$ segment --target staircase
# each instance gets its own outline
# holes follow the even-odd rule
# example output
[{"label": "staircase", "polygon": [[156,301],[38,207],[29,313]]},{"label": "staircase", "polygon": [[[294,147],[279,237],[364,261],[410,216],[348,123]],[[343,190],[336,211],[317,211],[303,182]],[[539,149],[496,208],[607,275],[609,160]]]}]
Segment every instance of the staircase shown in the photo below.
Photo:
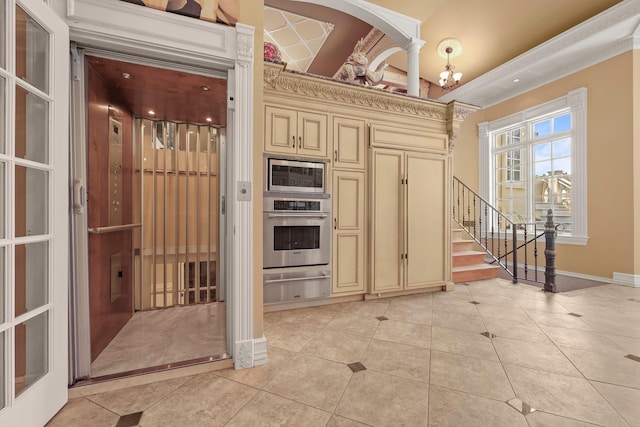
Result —
[{"label": "staircase", "polygon": [[461,229],[454,229],[452,237],[452,247],[453,283],[459,283],[480,280],[497,278],[499,266],[487,264],[484,260],[486,255],[485,251],[475,251],[476,245],[473,239],[468,239],[467,233]]}]

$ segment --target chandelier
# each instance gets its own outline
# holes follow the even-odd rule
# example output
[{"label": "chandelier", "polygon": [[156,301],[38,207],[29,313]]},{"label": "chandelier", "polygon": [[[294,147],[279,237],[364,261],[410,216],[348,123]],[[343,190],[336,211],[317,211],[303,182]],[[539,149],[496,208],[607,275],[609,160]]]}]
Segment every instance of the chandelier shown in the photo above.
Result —
[{"label": "chandelier", "polygon": [[454,72],[455,68],[450,62],[450,58],[455,58],[461,53],[462,47],[459,40],[452,38],[447,38],[440,42],[437,49],[439,55],[444,58],[446,54],[447,63],[446,63],[445,70],[440,73],[439,84],[443,90],[447,90],[459,85],[462,76],[461,72]]}]

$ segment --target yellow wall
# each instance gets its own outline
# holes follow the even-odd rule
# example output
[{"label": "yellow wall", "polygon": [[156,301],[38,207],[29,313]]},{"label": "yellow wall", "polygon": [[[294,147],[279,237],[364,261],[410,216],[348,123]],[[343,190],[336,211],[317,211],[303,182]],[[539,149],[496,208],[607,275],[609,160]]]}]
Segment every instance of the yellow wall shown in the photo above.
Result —
[{"label": "yellow wall", "polygon": [[264,0],[244,0],[239,2],[239,22],[255,27],[254,50],[254,145],[253,155],[254,159],[253,200],[254,211],[253,222],[254,247],[253,251],[254,263],[254,291],[253,295],[254,309],[254,339],[263,336],[263,311],[262,256],[262,206],[263,170],[262,160],[263,134],[264,121],[263,114],[263,56]]},{"label": "yellow wall", "polygon": [[633,208],[634,216],[634,224],[635,224],[633,236],[634,240],[634,274],[640,274],[640,50],[633,50],[633,72],[631,86],[632,84],[633,104],[633,148],[634,146],[633,158],[634,178],[633,176],[634,200]]},{"label": "yellow wall", "polygon": [[[561,270],[612,279],[613,272],[631,274],[640,273],[640,250],[640,242],[637,249],[634,242],[639,241],[640,231],[640,135],[640,120],[633,121],[634,113],[637,119],[640,112],[640,89],[634,83],[634,63],[637,71],[640,63],[638,52],[628,52],[509,100],[471,115],[463,123],[454,154],[454,174],[473,189],[478,189],[478,123],[492,121],[565,95],[570,91],[582,87],[587,87],[587,116],[588,230],[589,240],[586,246],[570,245],[558,245],[556,267]],[[634,175],[634,162],[638,166]]]}]

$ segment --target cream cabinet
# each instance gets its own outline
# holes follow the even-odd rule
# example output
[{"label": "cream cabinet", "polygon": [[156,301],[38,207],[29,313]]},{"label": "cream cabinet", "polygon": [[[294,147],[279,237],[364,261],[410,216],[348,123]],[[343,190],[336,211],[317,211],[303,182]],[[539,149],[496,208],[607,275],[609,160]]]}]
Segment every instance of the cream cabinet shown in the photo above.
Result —
[{"label": "cream cabinet", "polygon": [[366,125],[364,120],[350,118],[338,116],[333,116],[333,163],[335,168],[365,170],[366,159],[365,130]]},{"label": "cream cabinet", "polygon": [[444,284],[447,280],[446,235],[448,214],[445,210],[447,204],[445,187],[448,170],[448,158],[444,155],[380,148],[373,148],[372,153],[371,172],[371,200],[370,207],[371,227],[370,244],[371,292],[378,293],[407,290]]},{"label": "cream cabinet", "polygon": [[319,113],[290,109],[266,105],[265,110],[265,152],[327,158],[327,130],[328,124],[327,115]]},{"label": "cream cabinet", "polygon": [[363,293],[365,289],[365,264],[365,172],[343,171],[333,171],[333,259],[332,263],[333,273],[333,295],[341,295],[355,293]]}]

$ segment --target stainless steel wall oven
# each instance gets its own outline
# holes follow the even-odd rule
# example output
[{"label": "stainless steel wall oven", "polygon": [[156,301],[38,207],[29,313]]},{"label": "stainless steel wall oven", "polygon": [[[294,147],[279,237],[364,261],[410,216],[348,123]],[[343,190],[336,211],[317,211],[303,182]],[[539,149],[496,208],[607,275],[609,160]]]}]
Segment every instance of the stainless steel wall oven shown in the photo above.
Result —
[{"label": "stainless steel wall oven", "polygon": [[264,228],[263,232],[264,252],[264,268],[291,267],[329,264],[331,256],[330,244],[331,230],[330,198],[319,198],[269,195],[264,197]]}]

